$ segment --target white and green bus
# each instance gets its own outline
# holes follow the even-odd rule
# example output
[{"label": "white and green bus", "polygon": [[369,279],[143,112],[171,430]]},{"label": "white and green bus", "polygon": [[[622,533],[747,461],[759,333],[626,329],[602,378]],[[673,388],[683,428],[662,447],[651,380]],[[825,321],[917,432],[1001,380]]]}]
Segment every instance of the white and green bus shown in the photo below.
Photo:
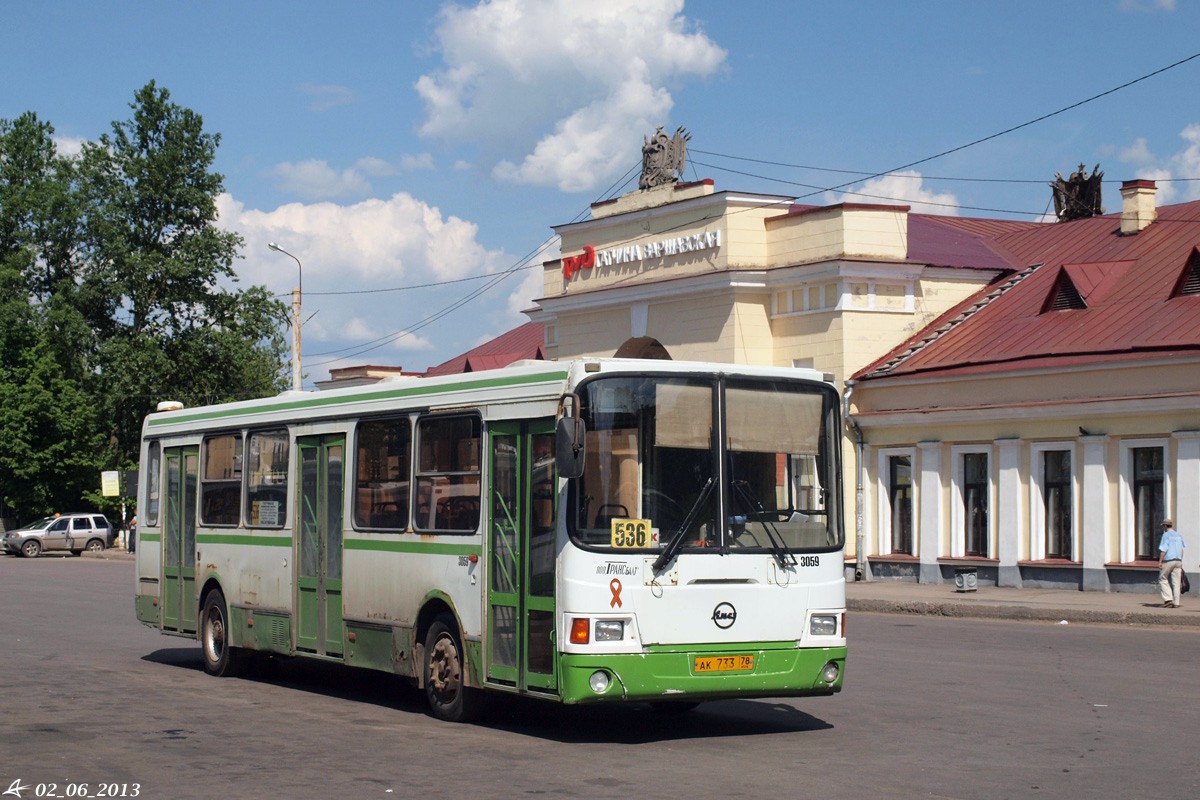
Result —
[{"label": "white and green bus", "polygon": [[136,609],[138,620],[165,633],[199,640],[208,673],[234,675],[256,654],[307,657],[407,676],[424,690],[434,716],[457,721],[474,715],[490,691],[516,693],[566,703],[641,701],[676,710],[717,698],[827,695],[840,691],[846,657],[839,402],[830,381],[809,370],[663,361],[589,359],[571,362],[524,362],[501,370],[413,379],[188,409],[171,404],[145,418],[141,448]]}]

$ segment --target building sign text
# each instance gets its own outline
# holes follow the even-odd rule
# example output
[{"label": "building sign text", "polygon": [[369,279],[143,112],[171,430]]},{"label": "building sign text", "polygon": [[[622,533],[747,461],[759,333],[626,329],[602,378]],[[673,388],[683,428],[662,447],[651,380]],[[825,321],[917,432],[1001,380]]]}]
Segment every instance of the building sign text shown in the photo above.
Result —
[{"label": "building sign text", "polygon": [[716,230],[684,236],[664,239],[644,244],[635,244],[598,251],[590,245],[584,247],[582,254],[562,257],[563,279],[568,281],[580,272],[598,266],[610,266],[701,251],[720,247],[721,241],[720,231]]}]

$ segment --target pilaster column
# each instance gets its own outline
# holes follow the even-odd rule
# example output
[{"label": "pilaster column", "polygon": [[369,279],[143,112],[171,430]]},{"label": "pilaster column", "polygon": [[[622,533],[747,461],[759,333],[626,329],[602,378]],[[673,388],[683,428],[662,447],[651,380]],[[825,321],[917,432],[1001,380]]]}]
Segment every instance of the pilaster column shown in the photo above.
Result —
[{"label": "pilaster column", "polygon": [[1175,502],[1174,523],[1186,542],[1182,568],[1195,576],[1200,569],[1200,431],[1179,431],[1172,434],[1177,444],[1177,464],[1174,490]]},{"label": "pilaster column", "polygon": [[999,559],[997,585],[1021,588],[1022,581],[1018,563],[1021,550],[1021,537],[1024,527],[1021,507],[1022,483],[1020,477],[1020,453],[1021,439],[996,439],[998,470],[996,509],[997,555]]},{"label": "pilaster column", "polygon": [[1105,565],[1109,560],[1109,546],[1112,521],[1109,508],[1110,496],[1110,480],[1107,468],[1107,456],[1109,439],[1108,435],[1088,435],[1079,437],[1082,447],[1081,496],[1076,507],[1080,510],[1080,530],[1083,567],[1082,586],[1085,591],[1109,591],[1108,575]]},{"label": "pilaster column", "polygon": [[938,442],[919,442],[917,446],[920,454],[918,531],[917,551],[919,558],[919,583],[941,583],[941,573],[936,560],[941,553],[943,489],[941,470],[941,456],[942,444]]}]

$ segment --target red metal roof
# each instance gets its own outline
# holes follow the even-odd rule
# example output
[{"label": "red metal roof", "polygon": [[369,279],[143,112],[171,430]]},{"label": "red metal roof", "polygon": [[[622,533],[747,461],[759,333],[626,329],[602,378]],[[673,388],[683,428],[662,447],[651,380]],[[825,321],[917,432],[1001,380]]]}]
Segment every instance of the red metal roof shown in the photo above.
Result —
[{"label": "red metal roof", "polygon": [[[898,375],[996,371],[1020,368],[1051,357],[1061,367],[1090,360],[1099,355],[1162,354],[1167,351],[1200,351],[1200,295],[1172,296],[1180,278],[1200,243],[1200,201],[1159,208],[1156,222],[1135,235],[1121,236],[1119,213],[1064,223],[1014,223],[1011,227],[992,231],[986,242],[1028,268],[983,290],[936,319],[929,327],[858,373],[856,380]],[[1044,311],[1061,273],[1069,278],[1085,302],[1087,308]],[[948,218],[952,226],[964,227],[960,218]]]},{"label": "red metal roof", "polygon": [[1038,223],[958,218],[910,213],[908,221],[909,241],[908,260],[936,266],[963,267],[1008,270],[1024,267],[1003,245],[999,238],[1003,234],[1024,230]]},{"label": "red metal roof", "polygon": [[472,349],[426,371],[425,376],[429,377],[477,371],[502,367],[522,359],[533,359],[544,360],[546,356],[542,347],[544,340],[544,323],[528,322]]}]

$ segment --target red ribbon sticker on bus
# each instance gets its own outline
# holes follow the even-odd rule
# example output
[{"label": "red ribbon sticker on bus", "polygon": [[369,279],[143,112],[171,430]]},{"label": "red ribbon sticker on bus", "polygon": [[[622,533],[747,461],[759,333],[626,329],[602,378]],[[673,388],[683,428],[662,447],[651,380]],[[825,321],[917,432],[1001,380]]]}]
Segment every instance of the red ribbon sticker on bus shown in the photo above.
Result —
[{"label": "red ribbon sticker on bus", "polygon": [[622,589],[622,585],[619,579],[613,579],[610,583],[610,590],[612,593],[612,599],[610,602],[610,607],[619,607],[623,606],[620,596]]}]

